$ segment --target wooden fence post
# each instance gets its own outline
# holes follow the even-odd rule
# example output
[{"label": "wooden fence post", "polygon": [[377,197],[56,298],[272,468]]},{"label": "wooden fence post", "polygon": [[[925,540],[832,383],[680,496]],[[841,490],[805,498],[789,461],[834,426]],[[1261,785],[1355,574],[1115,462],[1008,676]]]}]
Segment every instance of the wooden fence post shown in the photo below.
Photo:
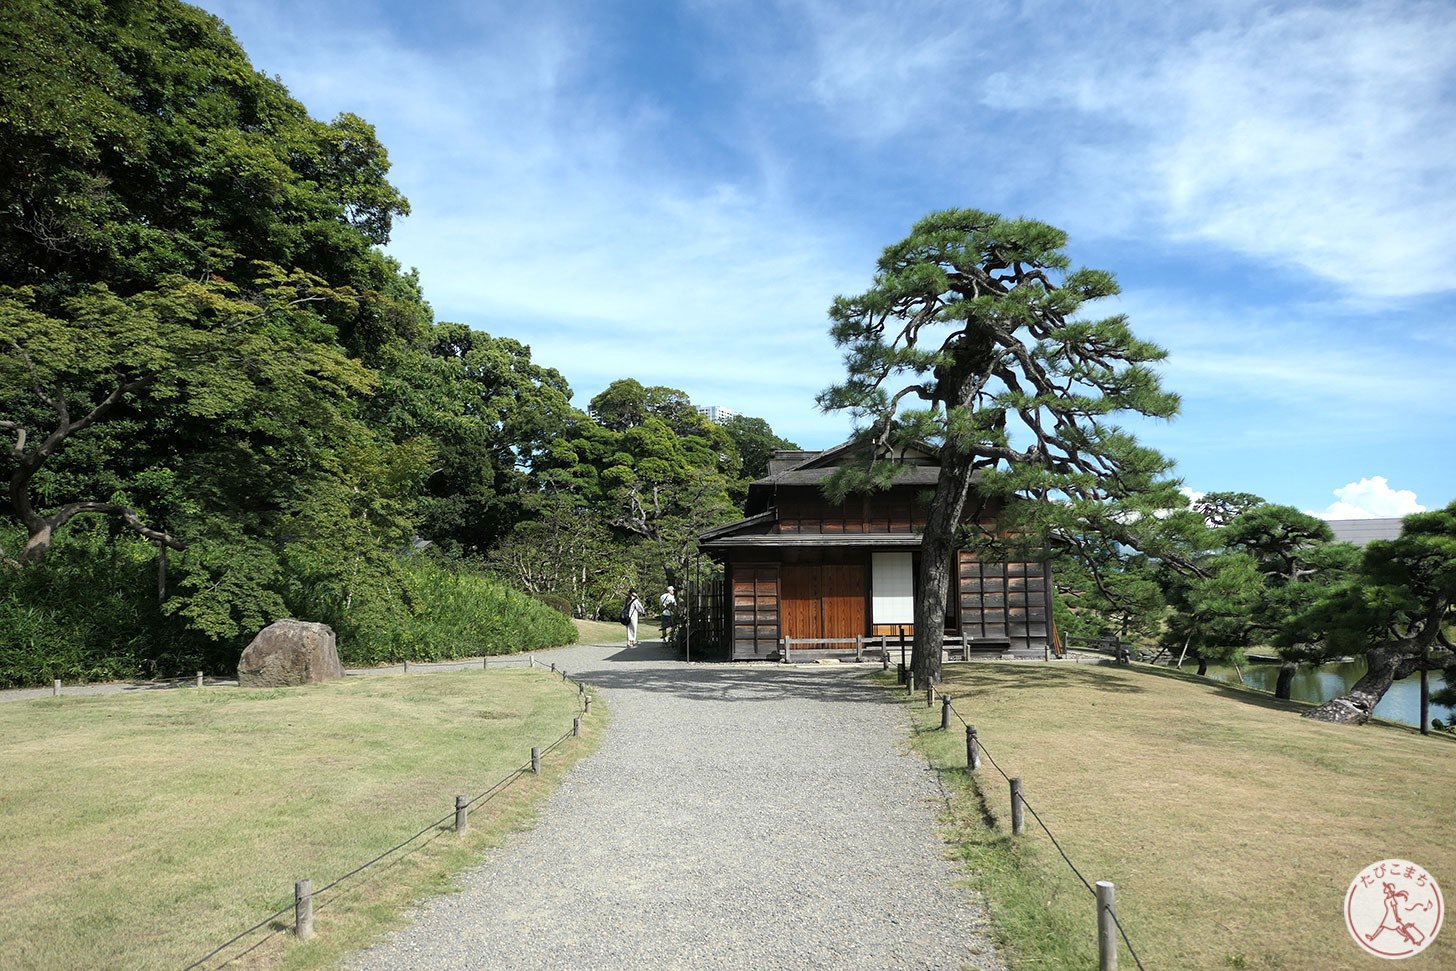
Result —
[{"label": "wooden fence post", "polygon": [[1116,971],[1118,964],[1118,952],[1115,919],[1115,885],[1109,881],[1097,881],[1095,890],[1098,910],[1099,971]]},{"label": "wooden fence post", "polygon": [[913,695],[915,691],[915,676],[913,670],[907,668],[906,677],[906,686],[907,694]]},{"label": "wooden fence post", "polygon": [[935,694],[935,690],[933,682],[926,685],[926,707],[929,708],[933,706]]},{"label": "wooden fence post", "polygon": [[1013,835],[1021,835],[1024,828],[1024,805],[1022,797],[1021,779],[1018,777],[1010,779],[1010,790],[1012,825]]},{"label": "wooden fence post", "polygon": [[581,716],[576,716],[573,720],[573,724],[572,733],[573,737],[581,737]]},{"label": "wooden fence post", "polygon": [[483,670],[488,669],[488,657],[482,656],[482,666]]},{"label": "wooden fence post", "polygon": [[53,696],[59,696],[61,692],[62,682],[59,678],[53,681]]},{"label": "wooden fence post", "polygon": [[584,715],[590,715],[592,703],[592,695],[586,694],[584,701]]},{"label": "wooden fence post", "polygon": [[541,771],[541,751],[539,746],[531,748],[531,768],[534,774],[539,775]]},{"label": "wooden fence post", "polygon": [[406,658],[403,662],[403,673],[408,675],[409,671],[409,660]]},{"label": "wooden fence post", "polygon": [[949,730],[950,726],[951,712],[951,701],[949,696],[942,694],[941,730]]},{"label": "wooden fence post", "polygon": [[968,724],[966,731],[967,764],[969,769],[973,771],[980,769],[980,760],[976,728]]},{"label": "wooden fence post", "polygon": [[458,834],[464,833],[468,828],[468,802],[466,796],[458,794],[455,798],[455,832]]},{"label": "wooden fence post", "polygon": [[201,688],[204,686],[204,674],[201,670],[196,673],[196,687]]},{"label": "wooden fence post", "polygon": [[556,665],[553,661],[550,665],[550,669],[552,673],[556,673]]},{"label": "wooden fence post", "polygon": [[313,908],[311,880],[307,878],[296,882],[295,889],[295,924],[297,937],[301,940],[307,941],[314,936],[313,922]]}]

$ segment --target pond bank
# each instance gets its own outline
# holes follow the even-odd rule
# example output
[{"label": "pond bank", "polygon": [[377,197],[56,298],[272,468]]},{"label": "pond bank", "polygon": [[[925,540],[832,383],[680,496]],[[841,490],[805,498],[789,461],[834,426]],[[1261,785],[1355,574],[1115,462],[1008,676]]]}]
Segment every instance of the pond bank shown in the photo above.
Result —
[{"label": "pond bank", "polygon": [[[1294,700],[1318,704],[1347,692],[1366,673],[1366,663],[1362,657],[1346,661],[1330,662],[1321,665],[1299,664],[1290,693]],[[1419,674],[1394,683],[1373,712],[1379,717],[1413,726],[1419,725]],[[1273,694],[1279,670],[1279,664],[1256,662],[1241,667],[1243,684]],[[1240,683],[1239,673],[1230,665],[1209,665],[1207,677],[1230,683]],[[1456,716],[1456,709],[1431,703],[1430,717],[1449,724]],[[1447,684],[1439,673],[1432,672],[1429,677],[1430,690],[1433,694]],[[1183,671],[1196,671],[1196,665],[1184,663]]]}]

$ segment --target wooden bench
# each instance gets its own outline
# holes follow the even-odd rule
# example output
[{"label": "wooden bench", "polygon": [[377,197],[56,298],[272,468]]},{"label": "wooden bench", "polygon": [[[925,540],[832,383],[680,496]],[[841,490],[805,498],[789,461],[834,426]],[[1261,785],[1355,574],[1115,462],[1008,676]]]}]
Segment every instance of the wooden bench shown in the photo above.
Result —
[{"label": "wooden bench", "polygon": [[1002,655],[1011,653],[1011,641],[1006,638],[971,638],[949,635],[945,639],[943,647],[943,660],[953,660],[968,661],[974,655]]}]

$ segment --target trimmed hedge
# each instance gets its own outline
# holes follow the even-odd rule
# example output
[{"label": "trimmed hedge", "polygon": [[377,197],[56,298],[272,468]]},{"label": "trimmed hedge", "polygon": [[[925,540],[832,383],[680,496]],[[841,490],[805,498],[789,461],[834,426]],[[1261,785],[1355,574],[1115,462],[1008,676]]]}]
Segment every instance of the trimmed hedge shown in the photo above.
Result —
[{"label": "trimmed hedge", "polygon": [[[0,687],[46,685],[56,678],[69,683],[188,676],[199,670],[231,676],[248,638],[226,642],[212,641],[161,610],[156,594],[156,553],[148,544],[79,533],[54,547],[44,563],[22,570],[0,569]],[[304,606],[299,618],[330,623],[339,635],[340,660],[349,665],[368,665],[411,660],[426,661],[480,655],[501,655],[573,643],[578,637],[573,622],[557,610],[486,575],[428,557],[411,557],[398,562],[403,587],[392,601],[332,616],[315,616]]]}]

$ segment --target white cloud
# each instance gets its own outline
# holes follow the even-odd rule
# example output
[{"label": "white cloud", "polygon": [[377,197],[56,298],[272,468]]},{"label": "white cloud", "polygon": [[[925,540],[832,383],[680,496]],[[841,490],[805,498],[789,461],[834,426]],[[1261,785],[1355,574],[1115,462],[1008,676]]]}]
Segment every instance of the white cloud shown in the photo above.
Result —
[{"label": "white cloud", "polygon": [[1330,520],[1376,518],[1396,518],[1423,511],[1427,508],[1418,503],[1414,491],[1392,489],[1384,476],[1374,476],[1350,483],[1332,491],[1339,499],[1322,511],[1311,514]]}]

